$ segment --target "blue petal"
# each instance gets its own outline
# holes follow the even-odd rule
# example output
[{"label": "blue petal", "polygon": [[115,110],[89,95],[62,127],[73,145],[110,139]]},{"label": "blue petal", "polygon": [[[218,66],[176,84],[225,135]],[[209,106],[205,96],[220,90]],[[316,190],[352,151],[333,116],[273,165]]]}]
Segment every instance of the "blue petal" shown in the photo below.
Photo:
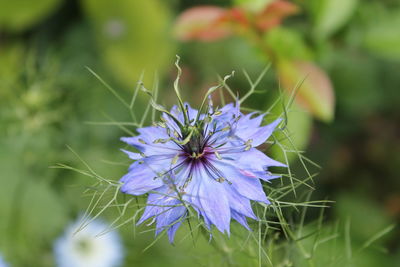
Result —
[{"label": "blue petal", "polygon": [[181,135],[181,131],[180,128],[176,122],[168,115],[164,113],[163,112],[162,117],[166,124],[166,126],[170,129],[171,133],[177,132],[180,136]]},{"label": "blue petal", "polygon": [[138,128],[137,131],[142,137],[150,141],[153,141],[160,138],[167,138],[169,137],[165,129],[166,128],[158,127],[160,126],[155,127],[153,126],[149,126],[151,127],[146,127]]},{"label": "blue petal", "polygon": [[163,192],[167,192],[167,186],[165,186],[155,191],[159,192],[161,193],[153,193],[149,194],[145,210],[141,217],[137,223],[137,225],[139,225],[150,218],[154,217],[160,213],[162,209],[162,202],[164,198]]},{"label": "blue petal", "polygon": [[244,165],[245,166],[251,166],[251,168],[259,170],[263,170],[267,167],[273,167],[271,166],[280,167],[287,167],[286,165],[280,162],[274,160],[270,158],[266,155],[260,151],[254,148],[249,149],[251,150],[246,151],[240,155],[239,163]]},{"label": "blue petal", "polygon": [[142,158],[142,156],[138,153],[136,153],[122,149],[120,150],[127,154],[130,159],[137,160]]},{"label": "blue petal", "polygon": [[229,103],[227,104],[219,110],[224,114],[229,113],[231,112],[234,112],[236,109],[233,103]]},{"label": "blue petal", "polygon": [[252,146],[256,147],[262,144],[263,143],[270,137],[274,130],[281,121],[281,119],[276,120],[270,124],[262,127],[256,127],[254,128],[250,127],[246,127],[246,125],[236,131],[236,135],[242,139],[246,141],[251,139],[252,141]]},{"label": "blue petal", "polygon": [[177,222],[175,223],[169,228],[167,232],[170,244],[171,243],[175,242],[174,241],[174,239],[177,229],[181,226],[181,222]]},{"label": "blue petal", "polygon": [[204,211],[201,206],[200,200],[198,196],[199,189],[201,181],[201,180],[197,179],[200,177],[194,176],[192,180],[187,187],[186,190],[187,193],[183,195],[183,200],[190,204],[193,209],[198,213],[199,218],[202,217],[204,221],[206,227],[210,232],[211,230],[211,226],[212,224],[204,212]]},{"label": "blue petal", "polygon": [[[130,165],[128,169],[129,172],[135,172],[139,171],[145,166],[152,170],[153,170],[154,176],[154,177],[158,177],[162,178],[163,174],[167,174],[171,169],[176,167],[179,165],[184,165],[185,157],[179,157],[175,160],[173,156],[171,155],[158,155],[156,156],[144,157]],[[125,182],[126,179],[121,179],[121,182]]]},{"label": "blue petal", "polygon": [[231,211],[233,210],[245,216],[249,217],[253,219],[257,219],[257,218],[254,213],[251,206],[250,200],[242,196],[230,185],[226,183],[225,184],[225,189],[227,193],[228,198],[230,207],[231,207]]},{"label": "blue petal", "polygon": [[[141,134],[133,137],[122,137],[121,140],[126,143],[134,147],[147,156],[158,155],[171,154],[175,154],[180,151],[180,147],[177,144],[170,140],[165,128],[159,127],[146,127],[144,128],[140,128],[136,130]],[[160,139],[164,139],[169,141],[163,143],[157,143],[156,141]]]},{"label": "blue petal", "polygon": [[[187,108],[188,112],[189,121],[194,120],[195,120],[198,114],[198,110],[194,109],[186,102],[184,104],[185,108]],[[183,120],[183,113],[181,113],[182,115],[182,122]],[[193,121],[191,124],[192,124],[195,122]]]},{"label": "blue petal", "polygon": [[238,101],[237,101],[235,106],[233,103],[230,103],[221,108],[220,111],[223,113],[217,116],[213,116],[213,118],[216,122],[221,124],[222,123],[228,122],[231,123],[235,120],[234,119],[242,115],[240,111],[240,105]]},{"label": "blue petal", "polygon": [[156,216],[156,235],[157,235],[164,230],[169,228],[171,227],[179,221],[186,213],[186,208],[179,200],[175,198],[170,198],[172,199],[167,199],[163,203],[164,207],[162,207],[162,211]]},{"label": "blue petal", "polygon": [[224,154],[226,159],[230,159],[235,162],[230,164],[235,164],[238,169],[245,174],[248,172],[249,176],[257,177],[266,181],[276,178],[281,177],[278,175],[272,175],[268,170],[269,167],[288,167],[284,164],[270,158],[260,151],[252,147],[251,149],[242,153],[237,153],[232,155],[228,153]]},{"label": "blue petal", "polygon": [[203,216],[200,201],[198,195],[201,179],[198,179],[197,175],[194,175],[191,182],[188,185],[185,190],[185,194],[183,196],[183,200],[189,203],[195,210],[199,215]]},{"label": "blue petal", "polygon": [[254,118],[251,117],[256,113],[254,112],[242,116],[238,121],[237,124],[237,129],[241,131],[251,130],[260,126],[265,115],[260,115]]},{"label": "blue petal", "polygon": [[232,187],[241,195],[249,199],[270,204],[264,192],[260,181],[258,178],[245,175],[235,166],[222,161],[214,160],[212,164],[222,173],[224,174],[226,179],[227,179],[232,183]]},{"label": "blue petal", "polygon": [[134,147],[147,156],[160,155],[169,154],[173,155],[179,152],[180,150],[179,146],[174,143],[173,141],[169,141],[163,144],[154,144],[154,140],[149,140],[145,137],[141,135],[133,137],[122,137],[121,140],[122,141]]},{"label": "blue petal", "polygon": [[242,215],[233,210],[232,209],[231,214],[233,219],[234,219],[247,229],[251,231],[251,229],[248,224],[245,216]]},{"label": "blue petal", "polygon": [[121,188],[121,192],[134,195],[141,195],[146,193],[156,188],[163,186],[163,182],[161,178],[153,179],[157,176],[150,168],[145,165],[144,164],[141,168],[137,168],[136,167],[137,171],[130,171],[129,173],[122,177],[120,181],[124,183]]},{"label": "blue petal", "polygon": [[220,154],[222,158],[226,160],[231,160],[235,162],[231,164],[237,165],[240,169],[259,171],[264,171],[270,167],[287,167],[287,165],[272,159],[266,155],[262,152],[255,148],[252,148],[246,151],[244,150],[231,149],[229,146],[223,146],[217,150]]},{"label": "blue petal", "polygon": [[[193,120],[191,124],[193,125],[195,120],[198,113],[198,110],[192,108],[189,103],[185,102],[184,105],[185,109],[186,107],[188,112],[189,121]],[[184,118],[183,111],[182,113],[176,105],[171,108],[170,113],[183,124],[186,122],[184,122]],[[167,116],[169,121],[170,120],[171,120],[168,115],[165,114],[164,120]],[[176,123],[174,121],[174,123],[172,125]]]},{"label": "blue petal", "polygon": [[147,205],[144,212],[142,216],[137,223],[138,225],[151,218],[155,218],[156,222],[156,230],[155,234],[157,235],[164,230],[168,228],[168,234],[171,244],[173,241],[173,237],[176,231],[181,223],[180,220],[185,216],[186,212],[186,207],[182,205],[181,201],[176,197],[176,193],[173,189],[172,191],[169,186],[164,186],[158,189],[157,189],[155,193],[150,194],[147,201]]},{"label": "blue petal", "polygon": [[208,217],[201,213],[200,213],[203,218],[206,228],[210,231],[211,231],[211,227],[212,223],[211,222],[208,218]]},{"label": "blue petal", "polygon": [[200,179],[199,187],[198,196],[201,207],[202,212],[217,228],[217,229],[223,233],[226,231],[229,235],[230,217],[230,209],[228,200],[224,186],[210,177],[202,166],[197,166],[196,173],[196,179]]},{"label": "blue petal", "polygon": [[186,167],[185,162],[187,157],[174,155],[175,156],[169,155],[159,155],[157,156],[153,156],[147,157],[142,159],[143,164],[141,165],[146,165],[159,175],[161,174],[165,174],[175,167],[180,166]]},{"label": "blue petal", "polygon": [[280,177],[282,176],[277,175],[272,175],[272,173],[268,172],[268,168],[273,166],[278,167],[287,167],[286,165],[280,162],[274,160],[270,158],[260,151],[254,148],[247,151],[241,151],[237,149],[233,148],[232,149],[227,146],[223,146],[217,150],[222,158],[222,162],[232,165],[235,165],[240,172],[245,175],[251,177],[256,177],[266,181]]}]

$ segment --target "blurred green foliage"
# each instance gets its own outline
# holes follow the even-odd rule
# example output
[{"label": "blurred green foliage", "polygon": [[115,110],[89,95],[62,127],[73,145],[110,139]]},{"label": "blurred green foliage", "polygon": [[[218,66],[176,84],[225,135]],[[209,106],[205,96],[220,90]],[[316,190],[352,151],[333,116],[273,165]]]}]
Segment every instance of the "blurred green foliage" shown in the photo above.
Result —
[{"label": "blurred green foliage", "polygon": [[44,19],[50,15],[59,6],[62,1],[60,0],[38,0],[34,2],[27,0],[18,0],[12,1],[2,0],[0,3],[1,8],[0,11],[0,27],[12,32],[20,32],[26,30],[30,28]]},{"label": "blurred green foliage", "polygon": [[314,38],[319,39],[324,39],[330,36],[346,24],[351,18],[355,12],[359,3],[359,0],[310,0],[306,4],[311,16],[311,18],[313,21],[313,29],[312,29]]},{"label": "blurred green foliage", "polygon": [[[128,100],[141,72],[145,70],[145,86],[152,88],[154,70],[158,70],[160,79],[160,103],[170,105],[174,102],[171,86],[175,73],[173,66],[175,52],[182,56],[183,68],[182,86],[184,97],[196,105],[206,88],[217,81],[217,74],[222,76],[234,69],[238,73],[228,84],[242,96],[248,88],[248,82],[240,70],[244,69],[255,78],[266,65],[268,58],[247,41],[235,37],[216,43],[178,43],[171,34],[174,17],[193,4],[210,4],[228,7],[239,2],[255,11],[269,1],[202,1],[198,2],[149,0],[145,1],[61,1],[51,0],[29,1],[4,1],[0,2],[0,250],[11,266],[53,266],[52,242],[63,232],[64,227],[88,206],[91,197],[82,193],[95,182],[74,172],[48,167],[60,162],[75,166],[81,164],[66,146],[71,146],[100,173],[115,180],[123,175],[129,163],[119,150],[122,146],[118,139],[125,134],[121,128],[87,122],[127,121],[129,117],[122,105],[84,68],[89,66]],[[138,228],[135,235],[130,225],[120,229],[127,252],[125,266],[256,266],[261,262],[275,266],[355,266],[396,266],[400,259],[399,230],[391,227],[400,221],[400,186],[397,167],[400,163],[399,121],[400,81],[400,4],[395,0],[343,1],[294,1],[303,11],[272,30],[263,39],[282,59],[313,61],[325,70],[332,82],[336,98],[335,119],[328,125],[316,122],[304,111],[294,104],[287,115],[289,131],[295,147],[322,166],[321,173],[315,180],[314,198],[328,198],[337,202],[322,214],[316,209],[310,210],[296,233],[300,239],[288,242],[280,229],[269,229],[267,237],[261,240],[234,224],[232,238],[217,235],[211,243],[201,232],[194,237],[194,245],[188,229],[179,230],[177,239],[182,241],[171,247],[163,237],[146,251],[142,251],[155,239],[148,227]],[[262,80],[257,92],[245,101],[245,106],[267,111],[282,94],[282,85],[274,78],[278,70],[272,68]],[[288,153],[293,172],[302,171],[302,164],[293,153]],[[138,117],[143,113],[145,96],[141,96],[136,108]],[[288,214],[289,221],[298,219],[301,213],[295,210]],[[280,114],[284,109],[278,104],[270,112]],[[259,258],[259,246],[270,253]],[[110,211],[104,216],[112,221],[116,214]],[[251,227],[257,230],[258,222],[251,222]],[[271,152],[283,156],[274,146]],[[283,140],[287,147],[293,146],[288,140]],[[216,94],[215,103],[221,101]]]},{"label": "blurred green foliage", "polygon": [[[156,0],[140,1],[129,1],[121,0],[115,1],[99,0],[84,0],[82,4],[84,10],[93,26],[97,45],[100,47],[102,56],[111,73],[125,83],[126,87],[132,90],[132,85],[138,80],[141,72],[145,71],[150,74],[156,71],[164,72],[166,68],[174,58],[173,48],[174,44],[172,40],[171,31],[168,26],[172,19],[170,14],[171,12],[163,1]],[[150,79],[146,79],[145,82],[150,83],[152,75],[147,75]]]},{"label": "blurred green foliage", "polygon": [[397,30],[400,26],[400,9],[399,7],[389,10],[377,4],[376,6],[368,7],[363,10],[364,14],[364,20],[366,16],[370,16],[373,11],[374,17],[374,22],[366,20],[365,22],[368,26],[366,29],[365,34],[363,40],[364,46],[372,52],[387,59],[392,60],[400,60],[400,50],[399,46],[400,42],[400,38]]}]

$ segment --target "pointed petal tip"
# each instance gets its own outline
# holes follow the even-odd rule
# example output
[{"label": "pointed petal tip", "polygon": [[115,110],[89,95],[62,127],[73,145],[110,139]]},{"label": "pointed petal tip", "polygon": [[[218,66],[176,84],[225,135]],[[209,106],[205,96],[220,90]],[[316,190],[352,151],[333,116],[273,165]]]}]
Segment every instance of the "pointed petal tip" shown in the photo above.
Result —
[{"label": "pointed petal tip", "polygon": [[278,161],[275,161],[274,159],[274,165],[269,165],[272,167],[279,167],[288,168],[288,165],[285,164]]},{"label": "pointed petal tip", "polygon": [[138,153],[133,152],[123,149],[119,149],[123,152],[128,155],[129,158],[133,160],[137,160],[142,158],[142,156]]},{"label": "pointed petal tip", "polygon": [[126,143],[128,142],[126,141],[130,140],[128,139],[132,137],[120,137],[120,140]]},{"label": "pointed petal tip", "polygon": [[283,120],[282,118],[278,118],[271,123],[268,125],[274,126],[275,129]]},{"label": "pointed petal tip", "polygon": [[176,232],[180,226],[181,224],[181,222],[177,222],[171,226],[167,231],[168,237],[170,244],[174,244],[174,240],[176,233]]}]

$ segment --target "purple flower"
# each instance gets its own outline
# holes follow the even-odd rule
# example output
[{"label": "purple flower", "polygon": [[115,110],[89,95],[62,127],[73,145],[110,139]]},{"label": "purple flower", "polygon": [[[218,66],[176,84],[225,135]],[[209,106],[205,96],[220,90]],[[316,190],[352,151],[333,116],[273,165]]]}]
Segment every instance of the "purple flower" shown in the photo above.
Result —
[{"label": "purple flower", "polygon": [[133,195],[142,195],[148,193],[147,205],[138,225],[151,218],[156,222],[156,235],[166,229],[171,243],[176,231],[188,214],[188,208],[192,207],[204,221],[206,227],[211,230],[212,224],[223,233],[230,233],[230,222],[232,218],[248,229],[247,218],[257,219],[251,207],[251,200],[268,204],[269,202],[264,192],[260,179],[266,181],[278,177],[272,175],[267,169],[272,166],[278,166],[285,167],[285,165],[270,158],[256,148],[267,140],[281,121],[280,118],[265,126],[261,126],[264,116],[254,113],[242,114],[238,104],[229,104],[218,110],[213,110],[211,103],[202,114],[197,110],[193,109],[187,104],[182,104],[183,112],[175,105],[170,112],[164,111],[161,121],[155,126],[136,129],[140,135],[133,137],[125,137],[121,140],[137,149],[138,153],[122,150],[135,162],[130,166],[129,171],[121,180],[123,184],[121,188],[122,192]]}]

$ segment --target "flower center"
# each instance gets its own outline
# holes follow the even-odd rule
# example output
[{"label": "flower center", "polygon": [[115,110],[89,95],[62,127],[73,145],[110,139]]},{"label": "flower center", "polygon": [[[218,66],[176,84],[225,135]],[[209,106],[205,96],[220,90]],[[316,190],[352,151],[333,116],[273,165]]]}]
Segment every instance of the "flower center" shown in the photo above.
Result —
[{"label": "flower center", "polygon": [[188,156],[193,159],[198,159],[204,156],[204,152],[200,153],[193,152],[192,155]]},{"label": "flower center", "polygon": [[90,241],[91,240],[85,239],[87,238],[83,238],[79,240],[78,240],[76,244],[76,248],[77,248],[79,252],[85,255],[89,254],[92,249],[92,245]]},{"label": "flower center", "polygon": [[193,139],[189,141],[189,143],[183,148],[190,159],[198,159],[204,156],[204,146],[202,142],[198,139]]}]

